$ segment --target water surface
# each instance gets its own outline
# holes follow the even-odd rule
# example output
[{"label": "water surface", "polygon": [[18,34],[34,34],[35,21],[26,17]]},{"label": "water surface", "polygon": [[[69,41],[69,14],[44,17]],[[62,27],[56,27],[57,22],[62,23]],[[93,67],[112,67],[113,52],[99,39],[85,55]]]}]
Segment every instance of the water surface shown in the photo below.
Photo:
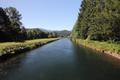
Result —
[{"label": "water surface", "polygon": [[77,45],[74,43],[73,43],[68,39],[62,39],[49,44],[48,44],[36,49],[31,51],[24,54],[22,54],[2,63],[0,63],[0,80],[120,80],[120,62],[117,60],[113,58],[106,55],[101,55],[97,52],[91,50]]}]

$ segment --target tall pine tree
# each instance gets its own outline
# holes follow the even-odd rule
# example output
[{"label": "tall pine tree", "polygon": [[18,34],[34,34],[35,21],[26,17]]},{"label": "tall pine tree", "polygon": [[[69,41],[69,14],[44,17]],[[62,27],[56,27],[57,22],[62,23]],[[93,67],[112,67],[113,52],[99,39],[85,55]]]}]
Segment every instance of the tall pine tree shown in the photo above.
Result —
[{"label": "tall pine tree", "polygon": [[71,35],[73,36],[71,37],[78,38],[86,39],[88,38],[94,40],[112,40],[116,41],[120,40],[120,34],[119,36],[120,32],[120,0],[83,0],[80,11],[78,17],[78,18],[74,27]]}]

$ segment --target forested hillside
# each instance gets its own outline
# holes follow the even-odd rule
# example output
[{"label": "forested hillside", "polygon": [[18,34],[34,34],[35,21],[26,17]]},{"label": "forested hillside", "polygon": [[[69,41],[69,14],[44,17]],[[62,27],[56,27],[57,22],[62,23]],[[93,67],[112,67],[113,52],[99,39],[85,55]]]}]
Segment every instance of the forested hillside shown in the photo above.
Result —
[{"label": "forested hillside", "polygon": [[120,41],[120,0],[83,0],[82,3],[78,17],[78,18],[74,26],[71,36],[73,38],[89,39],[92,40],[107,41],[107,40],[116,41]]},{"label": "forested hillside", "polygon": [[71,33],[71,31],[66,30],[63,30],[59,31],[53,31],[54,34],[55,32],[57,36],[60,37],[69,37]]}]

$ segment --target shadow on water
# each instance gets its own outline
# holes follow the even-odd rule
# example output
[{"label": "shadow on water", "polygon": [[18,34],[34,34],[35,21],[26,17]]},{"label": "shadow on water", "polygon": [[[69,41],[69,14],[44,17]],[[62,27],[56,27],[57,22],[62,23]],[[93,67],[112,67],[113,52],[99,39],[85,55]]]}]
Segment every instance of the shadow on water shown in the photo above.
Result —
[{"label": "shadow on water", "polygon": [[[6,78],[6,76],[10,70],[14,68],[15,70],[15,68],[19,68],[21,64],[21,63],[26,56],[26,54],[21,54],[16,56],[9,58],[11,59],[5,59],[3,60],[2,58],[3,62],[0,62],[0,80],[4,78],[5,76]],[[4,60],[5,60],[5,61],[4,62]]]},{"label": "shadow on water", "polygon": [[75,49],[76,53],[76,58],[77,58],[79,63],[78,66],[80,70],[81,68],[82,74],[83,79],[81,80],[119,80],[120,78],[120,61],[117,59],[108,55],[100,53],[96,51],[90,49],[83,46],[78,45],[74,43],[73,43],[76,48],[75,47],[76,51]]},{"label": "shadow on water", "polygon": [[103,55],[102,55],[98,52],[96,52],[82,46],[80,46],[72,42],[68,39],[62,39],[46,45],[45,45],[39,48],[29,52],[25,54],[22,54],[11,59],[5,62],[1,63],[0,64],[0,80],[120,80],[120,62],[117,60],[109,56]]}]

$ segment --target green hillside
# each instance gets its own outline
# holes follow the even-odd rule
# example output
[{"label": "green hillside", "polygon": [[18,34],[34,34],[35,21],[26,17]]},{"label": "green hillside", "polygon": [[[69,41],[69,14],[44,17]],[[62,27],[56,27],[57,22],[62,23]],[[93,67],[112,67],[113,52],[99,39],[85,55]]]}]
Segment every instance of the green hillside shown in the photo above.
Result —
[{"label": "green hillside", "polygon": [[73,38],[77,38],[86,39],[102,41],[120,41],[120,0],[83,0],[80,10],[77,21],[76,22],[73,29],[71,36]]}]

